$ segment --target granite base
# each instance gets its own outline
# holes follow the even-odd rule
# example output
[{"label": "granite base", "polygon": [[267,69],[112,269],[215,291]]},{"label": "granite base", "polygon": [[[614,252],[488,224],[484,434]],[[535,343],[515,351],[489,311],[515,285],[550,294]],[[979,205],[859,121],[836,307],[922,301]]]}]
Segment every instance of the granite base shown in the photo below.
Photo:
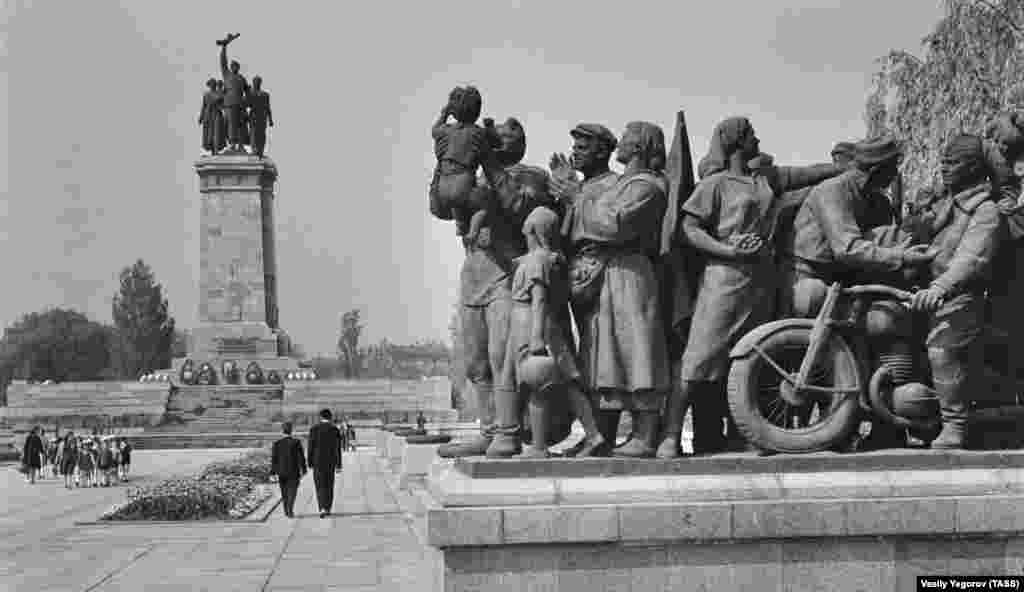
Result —
[{"label": "granite base", "polygon": [[437,460],[430,468],[425,530],[428,542],[442,553],[436,567],[446,590],[689,590],[914,590],[916,575],[983,575],[1020,574],[1024,563],[1024,452],[890,452],[846,456],[828,454],[761,458],[742,454],[671,461],[632,461],[612,459],[531,461]]},{"label": "granite base", "polygon": [[441,444],[413,444],[407,442],[403,450],[399,472],[399,487],[406,490],[411,483],[421,481],[425,479],[433,462],[437,457],[437,450]]}]

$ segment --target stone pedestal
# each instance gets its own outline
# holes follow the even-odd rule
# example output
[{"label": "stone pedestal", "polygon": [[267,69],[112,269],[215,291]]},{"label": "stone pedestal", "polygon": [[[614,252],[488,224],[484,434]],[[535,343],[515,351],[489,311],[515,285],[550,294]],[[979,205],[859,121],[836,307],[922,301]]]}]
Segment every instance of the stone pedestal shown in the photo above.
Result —
[{"label": "stone pedestal", "polygon": [[387,446],[390,435],[391,436],[390,432],[381,429],[376,432],[375,437],[375,444],[377,453],[380,458],[387,458]]},{"label": "stone pedestal", "polygon": [[403,451],[406,446],[405,439],[390,433],[387,445],[387,458],[389,462],[397,464],[401,461]]},{"label": "stone pedestal", "polygon": [[432,500],[425,526],[429,543],[442,553],[437,568],[445,590],[679,590],[914,590],[916,575],[993,575],[1022,573],[1024,547],[1024,452],[967,452],[895,451],[850,455],[821,454],[762,458],[740,454],[672,461],[600,459],[526,461],[436,460],[427,481]]},{"label": "stone pedestal", "polygon": [[399,471],[399,486],[406,489],[412,481],[424,480],[437,456],[437,450],[441,444],[414,444],[406,442],[402,452],[401,463]]},{"label": "stone pedestal", "polygon": [[234,360],[243,374],[250,362],[256,362],[265,373],[273,369],[279,372],[297,369],[297,364],[288,357],[282,346],[286,340],[278,325],[277,270],[273,208],[274,188],[278,173],[273,160],[243,154],[226,154],[202,157],[195,165],[198,176],[201,199],[200,228],[200,246],[199,325],[191,331],[190,355],[174,361],[175,376],[186,359],[192,359],[196,367],[205,362],[211,363],[219,374],[224,361]]}]

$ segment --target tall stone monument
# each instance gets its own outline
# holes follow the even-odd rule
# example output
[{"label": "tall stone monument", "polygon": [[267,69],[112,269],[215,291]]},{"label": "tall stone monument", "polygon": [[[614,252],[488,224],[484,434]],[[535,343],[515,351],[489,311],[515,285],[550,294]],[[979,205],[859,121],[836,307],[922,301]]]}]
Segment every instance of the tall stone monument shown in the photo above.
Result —
[{"label": "tall stone monument", "polygon": [[[267,156],[247,150],[251,137],[242,124],[256,118],[248,114],[250,90],[237,62],[228,63],[226,48],[239,35],[233,34],[219,41],[222,76],[226,84],[225,96],[230,96],[237,127],[230,130],[236,137],[225,146],[209,145],[204,130],[204,147],[210,151],[195,163],[201,200],[200,239],[199,325],[192,331],[188,357],[175,361],[176,375],[186,359],[191,359],[195,367],[207,362],[219,372],[225,362],[234,362],[241,371],[254,361],[263,372],[297,369],[297,364],[288,357],[290,346],[287,336],[278,325],[277,275],[273,209],[275,184],[278,176],[276,164]],[[204,101],[204,108],[210,110],[201,120],[218,120],[214,115],[228,113],[228,108],[215,101]]]},{"label": "tall stone monument", "polygon": [[193,332],[195,353],[219,356],[242,353],[262,358],[284,355],[279,343],[275,248],[273,221],[274,184],[277,178],[277,168],[271,160],[242,154],[222,154],[202,158],[195,165],[200,181],[201,208],[200,219],[200,248],[199,325]]}]

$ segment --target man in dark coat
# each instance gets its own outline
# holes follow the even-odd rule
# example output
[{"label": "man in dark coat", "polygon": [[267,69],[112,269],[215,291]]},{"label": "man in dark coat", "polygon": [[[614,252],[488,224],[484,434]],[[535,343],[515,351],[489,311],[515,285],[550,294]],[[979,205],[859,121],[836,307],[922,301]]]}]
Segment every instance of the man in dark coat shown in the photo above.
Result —
[{"label": "man in dark coat", "polygon": [[25,442],[22,459],[22,462],[26,469],[26,477],[29,482],[34,484],[41,468],[44,449],[42,441],[39,435],[40,429],[38,426],[32,429]]},{"label": "man in dark coat", "polygon": [[292,422],[284,422],[282,426],[283,437],[274,443],[272,447],[272,471],[278,477],[285,517],[294,517],[294,505],[300,480],[306,474],[306,462],[301,441],[296,438],[292,437]]},{"label": "man in dark coat", "polygon": [[333,503],[333,492],[336,468],[341,466],[342,459],[341,444],[342,438],[339,430],[331,421],[332,415],[330,409],[325,409],[320,412],[320,421],[310,429],[309,438],[309,466],[313,471],[314,480],[321,519],[330,514]]}]

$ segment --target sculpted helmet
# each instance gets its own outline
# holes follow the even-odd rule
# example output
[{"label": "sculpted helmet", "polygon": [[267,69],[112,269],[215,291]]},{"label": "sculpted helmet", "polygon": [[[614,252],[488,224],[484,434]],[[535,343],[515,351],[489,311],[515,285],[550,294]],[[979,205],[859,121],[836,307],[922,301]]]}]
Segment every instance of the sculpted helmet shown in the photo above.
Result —
[{"label": "sculpted helmet", "polygon": [[939,402],[934,391],[919,383],[908,383],[895,388],[892,394],[892,403],[893,411],[896,415],[910,419],[927,419],[939,417]]},{"label": "sculpted helmet", "polygon": [[561,381],[561,374],[554,357],[548,355],[544,356],[534,355],[525,355],[520,359],[517,369],[518,382],[535,393],[543,393],[549,389],[558,385]]}]

